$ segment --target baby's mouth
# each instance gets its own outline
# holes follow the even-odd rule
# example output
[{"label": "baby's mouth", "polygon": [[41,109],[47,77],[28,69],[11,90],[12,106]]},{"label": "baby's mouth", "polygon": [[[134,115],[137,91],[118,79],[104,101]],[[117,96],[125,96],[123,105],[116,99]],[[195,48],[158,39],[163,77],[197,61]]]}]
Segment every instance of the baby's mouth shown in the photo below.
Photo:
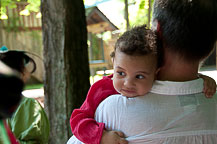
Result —
[{"label": "baby's mouth", "polygon": [[121,89],[121,91],[119,91],[123,94],[121,95],[129,96],[136,95],[136,91],[135,90],[125,89]]}]

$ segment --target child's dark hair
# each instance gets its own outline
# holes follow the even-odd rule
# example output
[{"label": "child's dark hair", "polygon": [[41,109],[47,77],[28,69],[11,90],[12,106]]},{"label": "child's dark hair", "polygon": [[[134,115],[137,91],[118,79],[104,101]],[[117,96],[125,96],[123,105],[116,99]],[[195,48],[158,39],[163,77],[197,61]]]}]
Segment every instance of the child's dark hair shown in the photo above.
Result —
[{"label": "child's dark hair", "polygon": [[111,53],[111,57],[115,57],[115,52],[118,50],[128,55],[137,56],[145,55],[150,54],[154,54],[158,56],[158,49],[157,36],[155,32],[147,28],[146,25],[141,25],[143,26],[137,26],[127,31],[120,36],[115,45],[115,50]]},{"label": "child's dark hair", "polygon": [[33,68],[31,72],[32,74],[36,69],[36,65],[34,60],[27,55],[26,55],[25,51],[19,51],[11,50],[6,52],[0,53],[0,60],[10,67],[16,70],[21,73],[25,73],[24,72],[25,65],[29,63],[30,62],[34,63],[33,64]]},{"label": "child's dark hair", "polygon": [[147,54],[152,54],[150,53],[157,54],[157,53],[156,34],[151,30],[146,28],[146,25],[141,25],[143,26],[138,26],[131,29],[132,30],[127,31],[120,36],[115,45],[115,50],[111,55],[112,57],[115,56],[115,51],[119,50],[120,51],[128,55],[133,55],[137,56]]}]

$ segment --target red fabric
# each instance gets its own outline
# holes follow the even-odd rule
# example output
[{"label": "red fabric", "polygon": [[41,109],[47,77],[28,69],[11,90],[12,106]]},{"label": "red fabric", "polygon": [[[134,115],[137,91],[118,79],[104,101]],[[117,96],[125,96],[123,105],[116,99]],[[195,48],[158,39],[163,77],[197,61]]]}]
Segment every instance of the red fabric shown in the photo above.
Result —
[{"label": "red fabric", "polygon": [[98,106],[104,99],[113,94],[117,94],[117,92],[114,88],[112,79],[111,79],[113,75],[112,75],[105,77],[101,80],[100,80],[93,84],[89,90],[86,99],[80,109],[75,109],[72,113],[70,120],[71,130],[72,128],[72,133],[81,141],[87,144],[100,144],[101,139],[104,128],[104,123],[99,123],[94,120],[94,116],[96,109]]},{"label": "red fabric", "polygon": [[7,121],[4,121],[4,125],[6,130],[11,143],[12,144],[19,144],[19,142],[18,142],[13,134],[9,128],[6,122]]}]

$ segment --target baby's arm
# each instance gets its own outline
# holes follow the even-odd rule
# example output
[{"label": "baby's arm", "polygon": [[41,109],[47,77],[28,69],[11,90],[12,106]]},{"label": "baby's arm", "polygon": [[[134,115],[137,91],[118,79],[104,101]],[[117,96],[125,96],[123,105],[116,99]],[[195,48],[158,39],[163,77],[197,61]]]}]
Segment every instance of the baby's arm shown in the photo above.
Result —
[{"label": "baby's arm", "polygon": [[216,92],[216,83],[214,79],[210,77],[205,75],[199,74],[199,77],[203,79],[204,81],[204,87],[203,91],[205,94],[207,98],[211,98]]},{"label": "baby's arm", "polygon": [[[111,139],[117,137],[113,135],[117,134],[115,133],[107,133],[110,131],[105,131],[104,128],[104,123],[99,123],[94,120],[94,117],[95,111],[99,104],[106,98],[110,95],[115,94],[117,94],[116,90],[114,89],[112,80],[111,79],[112,76],[108,76],[110,77],[106,77],[92,85],[89,91],[86,99],[80,109],[75,109],[72,114],[71,116],[70,123],[72,131],[73,134],[81,141],[88,144],[100,144],[100,140],[103,144],[103,140],[108,138],[110,137]],[[102,137],[102,142],[101,140]]]}]

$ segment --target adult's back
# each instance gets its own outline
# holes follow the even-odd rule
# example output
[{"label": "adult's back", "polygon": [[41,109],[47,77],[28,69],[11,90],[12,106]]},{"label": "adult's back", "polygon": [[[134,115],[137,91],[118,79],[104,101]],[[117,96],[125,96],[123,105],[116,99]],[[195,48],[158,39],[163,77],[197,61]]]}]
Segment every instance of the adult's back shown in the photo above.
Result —
[{"label": "adult's back", "polygon": [[100,104],[95,114],[95,118],[98,122],[102,122],[106,124],[106,129],[111,130],[118,130],[124,132],[129,142],[136,144],[170,144],[213,144],[217,143],[217,121],[216,123],[217,115],[217,94],[211,99],[207,99],[202,91],[203,87],[203,79],[198,79],[190,82],[168,82],[156,81],[150,93],[144,96],[132,98],[127,98],[120,95],[114,95],[109,97]]}]

